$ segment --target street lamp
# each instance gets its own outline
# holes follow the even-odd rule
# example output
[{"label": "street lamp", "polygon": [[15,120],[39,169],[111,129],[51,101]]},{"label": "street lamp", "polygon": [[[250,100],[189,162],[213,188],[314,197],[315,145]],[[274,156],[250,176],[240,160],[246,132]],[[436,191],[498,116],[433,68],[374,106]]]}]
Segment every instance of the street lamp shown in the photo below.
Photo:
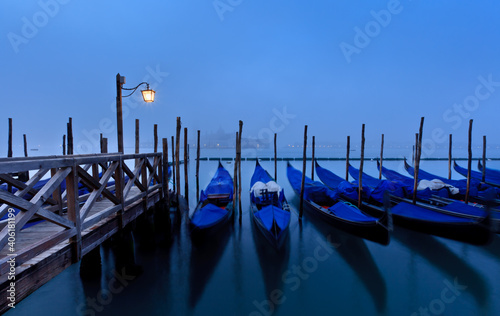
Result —
[{"label": "street lamp", "polygon": [[[117,98],[116,100],[117,110],[117,124],[118,152],[124,153],[123,138],[123,128],[122,105],[122,98],[131,96],[141,85],[146,84],[146,89],[141,91],[144,101],[148,103],[150,102],[154,102],[155,96],[155,91],[149,88],[149,83],[143,82],[139,84],[133,88],[123,88],[123,84],[125,84],[125,78],[118,73],[116,76]],[[129,95],[122,96],[122,90],[127,90],[132,91]]]}]

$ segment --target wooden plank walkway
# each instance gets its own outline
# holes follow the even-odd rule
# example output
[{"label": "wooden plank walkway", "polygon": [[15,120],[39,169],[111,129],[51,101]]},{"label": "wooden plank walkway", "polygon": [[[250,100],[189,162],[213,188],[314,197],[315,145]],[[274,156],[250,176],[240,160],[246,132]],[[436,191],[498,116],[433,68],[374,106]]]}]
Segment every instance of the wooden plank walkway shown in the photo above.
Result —
[{"label": "wooden plank walkway", "polygon": [[[15,230],[8,220],[0,221],[0,301],[0,314],[9,309],[9,295],[14,297],[16,303],[24,298],[109,238],[161,200],[167,191],[164,170],[161,153],[128,155],[110,154],[75,156],[0,159],[0,180],[18,189],[12,193],[0,189],[0,213],[0,217],[11,213],[13,208],[21,210],[15,217]],[[23,183],[13,178],[10,174],[35,170],[35,174],[28,182]],[[28,221],[42,218],[44,221],[25,229],[21,229]],[[51,178],[46,180],[39,180],[50,170]],[[126,161],[135,166],[132,171],[127,165]]]}]

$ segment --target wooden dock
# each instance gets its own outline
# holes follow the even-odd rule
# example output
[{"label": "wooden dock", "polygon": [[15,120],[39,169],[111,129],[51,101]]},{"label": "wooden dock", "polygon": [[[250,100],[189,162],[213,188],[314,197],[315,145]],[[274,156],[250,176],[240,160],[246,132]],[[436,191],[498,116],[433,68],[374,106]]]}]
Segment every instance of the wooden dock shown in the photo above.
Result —
[{"label": "wooden dock", "polygon": [[[0,189],[0,218],[5,215],[13,216],[14,209],[20,210],[13,220],[0,220],[0,310],[0,314],[9,309],[12,295],[17,303],[105,241],[162,199],[166,192],[166,165],[162,159],[162,152],[149,154],[99,154],[0,159],[0,181],[14,187],[13,193]],[[33,175],[27,182],[20,182],[11,175],[28,172]],[[44,220],[33,226],[22,229],[35,220]]]}]

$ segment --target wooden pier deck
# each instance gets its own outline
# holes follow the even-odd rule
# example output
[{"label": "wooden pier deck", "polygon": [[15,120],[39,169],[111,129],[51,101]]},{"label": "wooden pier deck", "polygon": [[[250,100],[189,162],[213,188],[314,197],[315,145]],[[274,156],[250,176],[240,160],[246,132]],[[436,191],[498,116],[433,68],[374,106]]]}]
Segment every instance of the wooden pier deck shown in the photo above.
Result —
[{"label": "wooden pier deck", "polygon": [[[20,210],[13,221],[4,220],[0,222],[0,314],[9,309],[9,295],[14,297],[17,303],[106,240],[162,199],[167,189],[166,173],[161,172],[166,168],[161,152],[152,154],[106,154],[0,159],[0,180],[16,189],[11,192],[0,190],[0,217],[13,215],[13,209]],[[28,171],[35,174],[25,183],[15,179],[11,173],[22,173]],[[21,229],[34,220],[44,220],[35,225]],[[50,179],[40,180],[50,172]]]}]

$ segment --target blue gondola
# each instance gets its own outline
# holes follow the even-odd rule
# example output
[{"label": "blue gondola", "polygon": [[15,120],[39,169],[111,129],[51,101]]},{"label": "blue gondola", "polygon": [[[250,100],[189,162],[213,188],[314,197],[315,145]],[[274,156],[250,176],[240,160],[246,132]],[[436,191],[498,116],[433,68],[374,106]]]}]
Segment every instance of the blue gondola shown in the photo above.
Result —
[{"label": "blue gondola", "polygon": [[257,159],[254,172],[251,181],[250,199],[251,203],[253,221],[265,238],[277,249],[281,248],[286,237],[291,217],[289,205],[284,195],[284,191],[274,180],[265,169],[264,170]]}]

